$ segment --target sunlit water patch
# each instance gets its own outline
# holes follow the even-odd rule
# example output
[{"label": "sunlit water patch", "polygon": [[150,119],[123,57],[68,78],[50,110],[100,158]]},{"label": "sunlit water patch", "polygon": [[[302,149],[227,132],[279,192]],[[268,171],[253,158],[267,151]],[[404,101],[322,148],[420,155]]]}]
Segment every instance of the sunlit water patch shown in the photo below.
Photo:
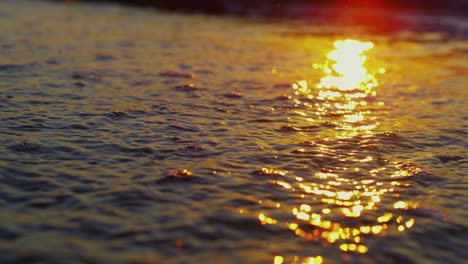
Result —
[{"label": "sunlit water patch", "polygon": [[[413,184],[405,181],[412,178],[423,177],[423,181],[432,181],[435,177],[429,172],[414,164],[398,164],[384,159],[378,144],[368,144],[373,141],[378,142],[378,137],[386,135],[379,128],[379,119],[375,113],[385,104],[379,100],[378,92],[379,88],[376,74],[385,74],[385,68],[369,69],[365,64],[367,57],[362,53],[373,48],[373,43],[347,39],[334,42],[335,49],[326,55],[330,62],[323,64],[313,64],[314,68],[322,69],[325,75],[318,84],[311,84],[306,80],[297,81],[292,87],[295,91],[294,105],[298,110],[293,112],[300,115],[308,126],[321,127],[328,134],[319,139],[313,138],[299,145],[294,153],[309,159],[310,163],[314,165],[311,171],[291,175],[287,172],[264,168],[259,173],[274,176],[270,183],[280,186],[291,197],[296,197],[295,202],[276,203],[277,210],[271,209],[258,214],[259,221],[264,225],[278,225],[286,228],[312,245],[335,248],[343,252],[363,254],[367,253],[372,244],[367,241],[370,237],[381,238],[411,229],[416,223],[415,217],[406,212],[417,211],[420,200],[401,200],[401,194],[412,190]],[[282,256],[274,257],[274,263],[321,263],[327,259],[320,255],[303,258]],[[291,217],[284,217],[284,212],[289,212]]]},{"label": "sunlit water patch", "polygon": [[154,10],[136,9],[110,4],[71,4],[34,1],[1,1],[0,21],[6,25],[0,38],[0,143],[0,263],[344,263],[461,263],[466,257],[466,127],[466,40],[445,38],[445,32],[426,33],[403,32],[395,35],[362,35],[358,28],[259,22],[245,19],[164,13]]}]

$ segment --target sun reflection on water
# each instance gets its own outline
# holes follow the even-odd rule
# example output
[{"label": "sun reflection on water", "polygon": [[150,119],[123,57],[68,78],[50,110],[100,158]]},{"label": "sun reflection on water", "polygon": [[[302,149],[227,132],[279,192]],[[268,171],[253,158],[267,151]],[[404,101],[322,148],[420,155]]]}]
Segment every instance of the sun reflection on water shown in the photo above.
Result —
[{"label": "sun reflection on water", "polygon": [[[335,49],[327,54],[327,58],[332,63],[319,64],[315,62],[312,66],[316,69],[321,69],[325,74],[318,84],[312,86],[305,80],[300,80],[293,84],[293,88],[297,97],[295,100],[296,106],[301,106],[309,109],[308,114],[303,111],[296,111],[297,114],[307,117],[308,121],[315,122],[325,119],[334,125],[338,126],[338,130],[342,130],[342,136],[347,137],[355,135],[362,132],[368,133],[378,125],[378,122],[369,122],[376,118],[369,117],[370,111],[368,110],[357,111],[358,108],[364,108],[369,105],[369,100],[377,95],[375,89],[378,85],[378,81],[375,74],[382,74],[387,71],[383,68],[378,69],[374,72],[370,72],[365,64],[368,59],[364,53],[372,49],[375,45],[371,42],[363,42],[355,40],[347,39],[334,42]],[[329,120],[329,116],[338,117],[342,117],[341,120]],[[383,102],[378,102],[377,105],[383,105]]]},{"label": "sun reflection on water", "polygon": [[[308,257],[304,259],[300,260],[296,257],[293,261],[292,263],[297,264],[322,264],[323,262],[323,258],[320,256],[316,256],[318,257]],[[275,256],[273,263],[276,264],[284,264],[284,258],[281,256]]]},{"label": "sun reflection on water", "polygon": [[[325,66],[324,71],[327,75],[321,79],[321,81],[317,86],[318,89],[325,88],[336,88],[341,91],[349,91],[357,89],[361,89],[364,93],[367,92],[377,85],[374,75],[370,74],[363,65],[368,58],[362,53],[373,48],[374,44],[370,42],[362,42],[348,39],[343,41],[336,41],[334,45],[336,49],[330,52],[327,56],[329,59],[337,62],[331,66],[331,69]],[[338,96],[341,96],[341,93],[337,92]],[[356,93],[361,97],[362,93]]]},{"label": "sun reflection on water", "polygon": [[[275,218],[267,212],[258,213],[258,219],[262,225],[282,225],[302,239],[328,247],[334,246],[344,254],[365,254],[370,250],[366,240],[370,237],[386,236],[390,232],[402,232],[413,227],[416,219],[407,217],[397,212],[417,208],[417,204],[405,201],[387,202],[399,196],[395,188],[406,183],[399,182],[414,171],[400,169],[395,165],[395,172],[386,181],[379,180],[381,175],[387,172],[389,163],[362,171],[362,167],[375,161],[375,157],[367,155],[360,155],[356,149],[346,154],[338,154],[327,142],[358,138],[365,140],[373,135],[375,130],[379,125],[377,118],[372,115],[372,109],[381,107],[384,103],[376,101],[378,82],[376,75],[386,73],[385,69],[381,68],[370,71],[366,64],[368,59],[365,53],[375,47],[373,43],[348,39],[334,42],[335,49],[326,55],[331,63],[313,65],[314,69],[321,69],[325,75],[317,85],[311,85],[305,80],[299,80],[293,86],[295,94],[294,102],[297,109],[296,114],[305,122],[310,122],[317,126],[324,125],[331,135],[327,138],[323,137],[312,144],[316,152],[313,157],[331,158],[341,161],[343,165],[336,165],[332,168],[322,168],[311,175],[292,176],[286,171],[264,168],[258,173],[276,176],[271,182],[287,191],[298,194],[302,202],[295,205],[278,203],[277,208],[281,207],[282,212],[289,212],[291,218],[286,221]],[[275,256],[272,263],[325,263],[324,256],[316,256],[305,258],[282,256]],[[307,154],[308,148],[299,148],[294,153],[298,155]]]}]

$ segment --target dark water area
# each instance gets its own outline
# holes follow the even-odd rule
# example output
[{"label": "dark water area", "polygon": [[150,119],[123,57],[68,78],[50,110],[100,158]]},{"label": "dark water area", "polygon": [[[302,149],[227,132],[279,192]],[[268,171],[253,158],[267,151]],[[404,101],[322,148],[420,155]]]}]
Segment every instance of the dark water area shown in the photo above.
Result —
[{"label": "dark water area", "polygon": [[317,263],[464,263],[468,258],[466,129],[467,125],[468,43],[466,37],[468,21],[457,14],[403,14],[409,26],[395,25],[399,30],[387,30],[392,23],[371,28],[361,23],[336,23],[322,19],[277,20],[218,15],[176,13],[109,3],[61,3],[46,1],[0,1],[0,188],[0,264],[25,263]]}]

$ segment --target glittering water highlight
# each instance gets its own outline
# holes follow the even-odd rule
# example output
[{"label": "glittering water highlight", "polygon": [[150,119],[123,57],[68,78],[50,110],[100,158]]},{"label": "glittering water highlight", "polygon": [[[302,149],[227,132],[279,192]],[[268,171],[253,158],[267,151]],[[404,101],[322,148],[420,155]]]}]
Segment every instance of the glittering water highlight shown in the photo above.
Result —
[{"label": "glittering water highlight", "polygon": [[[338,159],[341,164],[334,163],[329,167],[326,162],[320,162],[320,169],[314,175],[289,176],[287,171],[262,168],[261,174],[281,176],[271,182],[300,197],[298,205],[276,205],[279,210],[291,212],[295,219],[283,222],[260,212],[258,218],[263,225],[281,225],[291,230],[295,235],[326,247],[334,245],[344,252],[355,252],[363,254],[369,252],[365,241],[369,236],[385,237],[388,232],[402,232],[414,226],[415,219],[401,214],[400,210],[417,210],[417,202],[396,201],[398,186],[412,186],[401,182],[405,178],[420,173],[401,169],[401,165],[394,166],[387,161],[382,161],[374,168],[363,169],[362,165],[380,158],[376,155],[371,155],[366,151],[350,148],[348,153],[338,153],[328,147],[334,141],[343,142],[358,137],[364,142],[372,138],[378,122],[370,110],[364,111],[360,109],[372,104],[380,107],[384,103],[377,101],[378,80],[364,65],[367,57],[361,53],[374,47],[373,43],[348,39],[334,42],[335,49],[326,56],[333,62],[331,66],[314,64],[314,68],[322,68],[326,76],[314,87],[310,88],[306,80],[297,81],[292,87],[296,90],[295,107],[305,107],[306,110],[297,111],[309,125],[316,126],[327,123],[336,132],[323,143],[304,142],[295,152],[299,155],[307,154],[315,150],[314,157],[326,157]],[[311,256],[304,259],[295,259],[290,263],[322,263],[323,256]],[[386,199],[394,206],[388,211],[382,209],[380,205]],[[378,176],[388,169],[395,172],[388,179]],[[275,256],[274,263],[283,263],[283,256]],[[355,124],[365,120],[371,120],[365,124]],[[386,69],[380,68],[377,73],[384,73]],[[269,214],[276,214],[272,209]],[[412,165],[406,165],[412,169]]]}]

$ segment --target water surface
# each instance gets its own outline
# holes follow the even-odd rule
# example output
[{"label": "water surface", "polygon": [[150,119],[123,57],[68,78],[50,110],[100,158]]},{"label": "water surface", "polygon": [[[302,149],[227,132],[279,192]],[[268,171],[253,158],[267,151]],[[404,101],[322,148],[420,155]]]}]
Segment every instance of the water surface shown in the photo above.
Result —
[{"label": "water surface", "polygon": [[167,13],[112,5],[75,4],[71,5],[36,1],[1,1],[0,18],[3,30],[0,39],[0,187],[0,263],[461,263],[467,259],[466,128],[467,45],[463,23],[445,32],[438,28],[419,31],[406,30],[383,34],[370,34],[359,27],[287,22],[269,22],[235,18]]}]

